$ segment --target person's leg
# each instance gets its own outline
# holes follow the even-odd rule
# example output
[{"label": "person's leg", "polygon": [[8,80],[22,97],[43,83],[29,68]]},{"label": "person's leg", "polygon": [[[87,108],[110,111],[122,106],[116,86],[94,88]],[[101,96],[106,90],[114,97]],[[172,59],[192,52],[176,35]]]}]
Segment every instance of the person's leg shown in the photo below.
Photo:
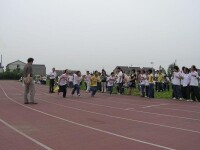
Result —
[{"label": "person's leg", "polygon": [[103,83],[104,89],[105,94],[107,90],[106,86],[106,82]]},{"label": "person's leg", "polygon": [[110,89],[110,96],[112,94],[113,90],[113,86],[111,86]]},{"label": "person's leg", "polygon": [[178,90],[177,85],[173,85],[174,91],[174,96],[177,100],[178,99],[177,88]]},{"label": "person's leg", "polygon": [[194,102],[195,100],[195,98],[193,86],[190,86],[191,98]]},{"label": "person's leg", "polygon": [[67,88],[66,90],[66,85],[64,85],[62,86],[63,94],[63,98],[67,97],[66,96],[66,92]]},{"label": "person's leg", "polygon": [[150,84],[148,88],[149,88],[148,93],[148,97],[151,98],[152,98],[152,94],[153,90],[152,88],[152,84]]},{"label": "person's leg", "polygon": [[142,97],[145,97],[145,85],[142,84],[141,87],[142,93]]},{"label": "person's leg", "polygon": [[199,88],[198,86],[194,86],[194,94],[197,100],[200,101]]},{"label": "person's leg", "polygon": [[74,94],[77,89],[77,85],[74,85],[73,89],[71,94],[74,95]]},{"label": "person's leg", "polygon": [[186,88],[186,99],[189,100],[190,98],[190,87],[188,85]]},{"label": "person's leg", "polygon": [[101,92],[104,92],[104,82],[101,82]]},{"label": "person's leg", "polygon": [[77,85],[77,95],[80,96],[80,85]]},{"label": "person's leg", "polygon": [[53,79],[50,79],[49,88],[49,93],[51,93],[52,80]]},{"label": "person's leg", "polygon": [[117,85],[117,93],[121,93],[119,91],[119,82]]},{"label": "person's leg", "polygon": [[29,88],[29,84],[25,84],[24,98],[24,103],[28,103],[28,98]]},{"label": "person's leg", "polygon": [[188,87],[182,87],[182,97],[187,100],[186,93],[186,88]]},{"label": "person's leg", "polygon": [[148,97],[149,90],[149,86],[145,86],[146,93],[146,97]]},{"label": "person's leg", "polygon": [[31,81],[29,86],[30,90],[30,102],[34,103],[35,91],[35,85],[33,81]]},{"label": "person's leg", "polygon": [[179,84],[177,87],[177,93],[178,99],[181,99],[182,98],[181,87]]}]

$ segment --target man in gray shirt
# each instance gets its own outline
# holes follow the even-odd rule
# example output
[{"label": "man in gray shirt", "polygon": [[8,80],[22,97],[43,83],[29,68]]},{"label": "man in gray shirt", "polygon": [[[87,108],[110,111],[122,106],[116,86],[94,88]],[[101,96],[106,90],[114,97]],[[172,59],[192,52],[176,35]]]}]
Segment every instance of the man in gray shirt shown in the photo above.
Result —
[{"label": "man in gray shirt", "polygon": [[[27,62],[28,61],[29,62],[25,65],[24,70],[24,82],[25,86],[24,99],[24,104],[36,104],[38,103],[34,102],[35,91],[35,87],[33,79],[32,66],[34,59],[32,58],[28,58]],[[28,93],[30,93],[30,103],[28,100]]]}]

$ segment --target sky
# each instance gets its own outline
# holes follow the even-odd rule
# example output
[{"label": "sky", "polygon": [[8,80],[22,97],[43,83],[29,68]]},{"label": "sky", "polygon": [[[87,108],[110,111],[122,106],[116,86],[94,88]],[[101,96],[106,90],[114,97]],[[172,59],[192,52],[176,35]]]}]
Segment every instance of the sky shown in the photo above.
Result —
[{"label": "sky", "polygon": [[194,64],[200,69],[200,0],[0,0],[0,52],[3,56],[3,65],[6,66],[7,64],[16,60],[26,61],[29,56],[35,59],[34,63],[39,64],[45,64],[47,68],[47,75],[53,66],[57,69],[69,69],[85,71],[101,70],[103,68],[110,72],[117,66],[128,66],[151,67],[151,62],[153,62],[153,67],[157,69],[160,65],[167,69],[168,65],[176,61],[180,67],[184,65],[189,67]]}]

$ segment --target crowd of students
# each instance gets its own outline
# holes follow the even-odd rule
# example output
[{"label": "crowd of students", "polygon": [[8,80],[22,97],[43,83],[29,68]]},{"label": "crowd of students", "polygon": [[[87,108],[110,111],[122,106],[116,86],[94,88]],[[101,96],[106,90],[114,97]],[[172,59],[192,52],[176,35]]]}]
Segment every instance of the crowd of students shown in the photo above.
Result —
[{"label": "crowd of students", "polygon": [[[124,88],[127,88],[127,94],[132,95],[134,88],[138,88],[142,97],[154,98],[154,89],[158,92],[163,92],[170,89],[170,85],[172,85],[172,98],[174,99],[192,101],[200,101],[199,86],[199,76],[197,70],[195,66],[192,66],[190,69],[183,66],[182,70],[179,70],[178,66],[174,66],[173,72],[170,78],[164,74],[163,74],[162,70],[158,70],[154,75],[151,69],[145,72],[145,70],[137,70],[137,72],[133,69],[129,75],[125,74],[120,67],[117,68],[116,75],[113,71],[109,76],[103,68],[102,72],[94,71],[96,72],[91,73],[87,70],[86,75],[82,76],[80,70],[73,74],[69,73],[66,69],[60,77],[58,81],[59,88],[59,92],[63,92],[63,97],[66,97],[66,91],[67,87],[73,88],[72,89],[71,95],[75,95],[75,91],[79,97],[80,95],[80,86],[83,81],[86,87],[86,91],[87,93],[91,92],[91,96],[94,97],[97,91],[102,91],[100,92],[105,93],[108,91],[111,96],[113,92],[113,87],[116,86],[118,94],[124,94]],[[52,79],[55,79],[55,69],[54,67],[50,77],[51,81],[50,88],[50,92],[52,92],[52,83],[53,83]]]}]

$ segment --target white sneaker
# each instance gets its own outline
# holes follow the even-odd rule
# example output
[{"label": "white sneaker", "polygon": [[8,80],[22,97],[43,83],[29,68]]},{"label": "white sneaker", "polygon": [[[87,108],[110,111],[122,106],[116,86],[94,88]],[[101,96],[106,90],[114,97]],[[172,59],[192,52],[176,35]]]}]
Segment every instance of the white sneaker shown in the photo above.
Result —
[{"label": "white sneaker", "polygon": [[78,94],[79,97],[82,95]]},{"label": "white sneaker", "polygon": [[173,96],[173,100],[176,100],[175,96],[174,98]]},{"label": "white sneaker", "polygon": [[179,98],[180,101],[184,100],[182,99],[184,98]]}]

